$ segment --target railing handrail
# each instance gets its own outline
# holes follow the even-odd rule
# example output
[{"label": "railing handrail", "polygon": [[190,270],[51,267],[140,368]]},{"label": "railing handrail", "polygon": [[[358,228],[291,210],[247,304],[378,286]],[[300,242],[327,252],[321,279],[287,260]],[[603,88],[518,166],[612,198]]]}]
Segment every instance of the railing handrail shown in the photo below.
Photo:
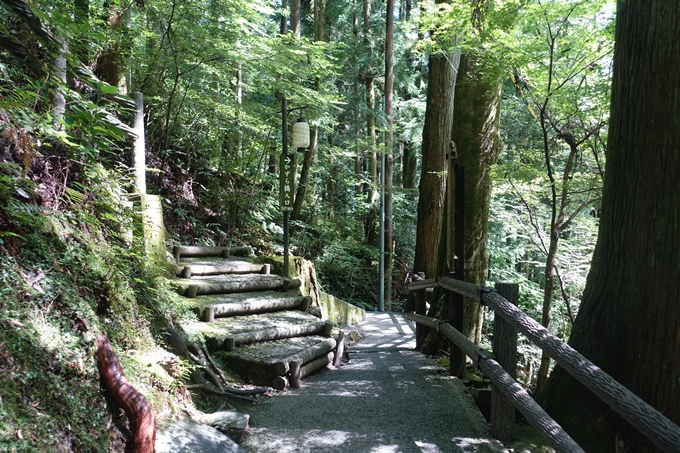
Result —
[{"label": "railing handrail", "polygon": [[[408,285],[410,290],[421,290],[438,286],[476,300],[491,308],[544,351],[564,369],[660,448],[668,453],[680,453],[680,428],[657,410],[633,393],[571,347],[565,343],[494,290],[458,280],[445,276],[432,279],[416,281]],[[471,357],[474,362],[478,358]]]}]

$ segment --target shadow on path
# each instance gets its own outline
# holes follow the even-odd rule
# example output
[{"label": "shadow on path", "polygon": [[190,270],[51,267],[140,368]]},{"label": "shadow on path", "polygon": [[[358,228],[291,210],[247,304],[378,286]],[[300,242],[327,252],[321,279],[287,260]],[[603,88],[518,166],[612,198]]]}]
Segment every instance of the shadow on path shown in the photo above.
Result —
[{"label": "shadow on path", "polygon": [[340,369],[328,370],[304,380],[299,390],[288,391],[264,401],[251,409],[251,432],[243,446],[251,453],[319,452],[408,453],[467,452],[471,453],[506,452],[501,444],[488,437],[488,426],[460,380],[445,375],[438,363],[413,350],[413,329],[400,314],[371,313],[360,327],[366,338],[349,350],[350,362]]}]

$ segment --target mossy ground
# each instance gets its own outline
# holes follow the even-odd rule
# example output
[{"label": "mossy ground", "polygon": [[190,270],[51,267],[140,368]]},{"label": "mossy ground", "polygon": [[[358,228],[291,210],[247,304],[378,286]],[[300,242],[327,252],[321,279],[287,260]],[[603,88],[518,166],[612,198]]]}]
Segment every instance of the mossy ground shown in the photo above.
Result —
[{"label": "mossy ground", "polygon": [[101,388],[96,359],[96,339],[100,332],[106,334],[112,341],[128,380],[148,398],[159,417],[193,406],[191,397],[182,386],[182,373],[173,377],[161,366],[168,353],[161,348],[162,328],[187,316],[193,316],[171,290],[162,274],[163,269],[147,260],[140,245],[124,243],[117,233],[117,226],[107,226],[96,217],[65,212],[35,212],[22,218],[5,216],[5,224],[10,224],[13,233],[0,235],[0,452],[123,452],[124,446],[125,416],[114,410]]}]

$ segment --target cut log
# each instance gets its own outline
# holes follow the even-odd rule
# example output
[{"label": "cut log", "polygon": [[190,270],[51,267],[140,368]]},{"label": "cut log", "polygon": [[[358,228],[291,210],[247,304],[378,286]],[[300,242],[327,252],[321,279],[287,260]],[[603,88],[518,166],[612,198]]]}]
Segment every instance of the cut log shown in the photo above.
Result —
[{"label": "cut log", "polygon": [[223,317],[263,312],[295,309],[300,307],[303,302],[303,297],[294,297],[290,298],[253,300],[248,301],[219,304],[210,304],[198,309],[202,312],[200,317],[206,320],[208,310],[212,309],[215,317]]},{"label": "cut log", "polygon": [[230,262],[211,264],[197,264],[177,265],[175,269],[175,274],[184,278],[191,278],[192,275],[203,275],[238,274],[269,274],[269,272],[265,272],[265,267],[268,267],[269,265],[254,264],[245,262],[235,262]]},{"label": "cut log", "polygon": [[[177,283],[178,291],[186,297],[196,297],[197,295],[224,294],[258,291],[263,291],[280,289],[283,284],[283,278],[279,276],[274,275],[252,274],[254,275],[214,278],[210,278],[180,281]],[[291,288],[299,288],[301,283],[298,279],[292,281]],[[195,287],[195,295],[194,293],[192,287]]]},{"label": "cut log", "polygon": [[123,408],[129,420],[132,434],[132,446],[130,450],[133,453],[155,453],[155,445],[156,426],[153,409],[147,399],[130,384],[125,377],[116,354],[106,336],[100,333],[98,340],[98,350],[97,354],[103,383],[109,393],[119,406]]},{"label": "cut log", "polygon": [[173,255],[178,263],[182,256],[189,257],[228,256],[232,255],[237,256],[247,256],[254,255],[253,249],[249,246],[237,247],[212,247],[190,246],[181,246],[177,245],[173,247]]},{"label": "cut log", "polygon": [[[230,335],[211,337],[206,340],[206,343],[210,349],[215,350],[224,349],[228,351],[233,350],[236,346],[255,342],[276,340],[281,339],[307,335],[317,334],[323,331],[325,323],[320,321],[312,323],[286,327],[273,328]],[[233,346],[229,343],[233,342]]]},{"label": "cut log", "polygon": [[277,376],[273,379],[272,383],[272,387],[278,390],[284,390],[288,388],[289,386],[289,382],[287,377],[283,376]]},{"label": "cut log", "polygon": [[332,330],[334,325],[332,321],[326,320],[328,321],[325,321],[323,332],[323,336],[330,338],[332,333]]},{"label": "cut log", "polygon": [[275,374],[282,376],[289,372],[289,363],[293,361],[298,361],[302,364],[305,364],[333,350],[336,346],[336,340],[332,338],[328,338],[312,346],[297,353],[284,358],[274,363],[273,367]]},{"label": "cut log", "polygon": [[290,364],[290,387],[294,389],[298,389],[300,385],[301,375],[301,363],[298,361],[291,361]]},{"label": "cut log", "polygon": [[334,356],[334,352],[330,352],[326,354],[305,365],[300,368],[300,377],[304,378],[321,369],[327,366],[328,364],[333,362]]},{"label": "cut log", "polygon": [[345,333],[343,330],[340,330],[338,335],[337,342],[336,340],[337,345],[333,365],[336,368],[340,368],[342,363],[342,358],[344,353]]}]

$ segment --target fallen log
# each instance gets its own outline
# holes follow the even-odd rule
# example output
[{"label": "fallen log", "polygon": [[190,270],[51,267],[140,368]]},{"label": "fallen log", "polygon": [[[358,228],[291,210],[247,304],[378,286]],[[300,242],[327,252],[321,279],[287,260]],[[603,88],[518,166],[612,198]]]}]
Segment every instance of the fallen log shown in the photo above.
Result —
[{"label": "fallen log", "polygon": [[287,310],[300,308],[304,302],[304,297],[292,297],[292,298],[253,300],[241,302],[236,302],[220,304],[210,304],[198,308],[200,318],[209,321],[207,310],[212,309],[212,313],[213,317],[223,317],[280,310]]},{"label": "fallen log", "polygon": [[238,345],[264,341],[268,341],[294,337],[299,336],[315,334],[322,332],[326,322],[320,321],[312,323],[286,327],[280,327],[260,330],[240,333],[238,334],[210,337],[206,341],[207,346],[212,350],[224,349],[231,352]]},{"label": "fallen log", "polygon": [[118,405],[123,408],[129,421],[132,434],[130,453],[155,453],[156,424],[153,409],[147,399],[131,385],[125,377],[116,354],[106,336],[101,333],[98,338],[98,349],[97,353],[102,380],[105,388]]},{"label": "fallen log", "polygon": [[297,353],[284,358],[273,363],[273,369],[275,374],[279,376],[283,376],[287,374],[290,368],[289,363],[293,361],[298,361],[302,364],[305,364],[333,350],[336,346],[336,340],[333,338],[328,338]]}]

